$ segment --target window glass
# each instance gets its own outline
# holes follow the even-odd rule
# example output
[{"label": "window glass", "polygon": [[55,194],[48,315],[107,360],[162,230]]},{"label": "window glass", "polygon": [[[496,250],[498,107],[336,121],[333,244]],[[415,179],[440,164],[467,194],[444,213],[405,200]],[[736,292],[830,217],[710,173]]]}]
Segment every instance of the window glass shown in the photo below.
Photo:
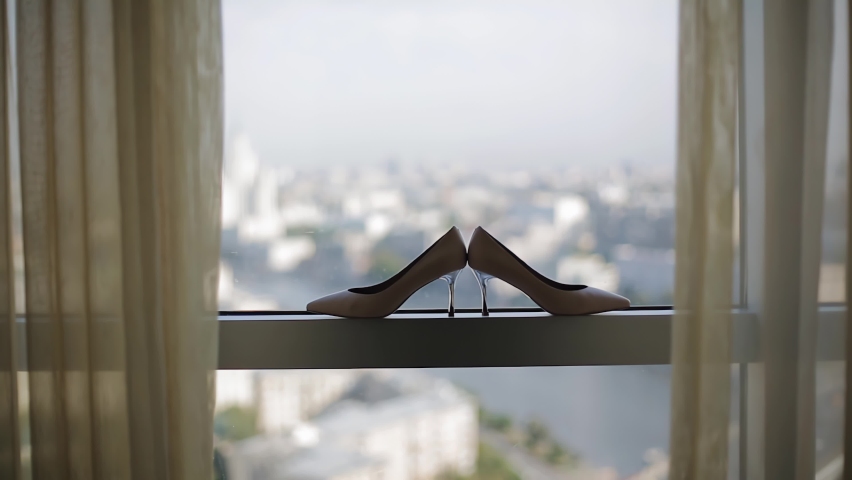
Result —
[{"label": "window glass", "polygon": [[626,366],[622,367],[555,367],[383,370],[301,370],[219,371],[215,436],[220,468],[230,480],[256,480],[270,478],[332,478],[541,479],[574,478],[609,480],[627,478],[666,479],[670,404],[670,366]]},{"label": "window glass", "polygon": [[828,303],[845,302],[845,297],[848,185],[849,96],[848,45],[848,31],[845,11],[847,7],[845,2],[835,1],[835,19],[834,44],[830,98],[823,221],[822,238],[822,266],[820,274],[819,301]]},{"label": "window glass", "polygon": [[[849,139],[849,82],[848,3],[835,0],[835,18],[833,63],[827,156],[826,163],[825,208],[822,233],[822,264],[819,287],[819,301],[825,303],[846,303],[846,269],[848,189]],[[842,347],[838,353],[819,350],[815,375],[815,417],[816,421],[815,456],[817,479],[841,478],[843,467],[845,370],[846,362],[836,360],[845,354]],[[830,323],[822,322],[819,327],[825,329],[835,327],[845,320],[845,312],[833,317],[837,321]],[[828,355],[833,355],[835,361],[824,361]],[[823,313],[822,318],[826,320],[830,316]]]},{"label": "window glass", "polygon": [[[565,283],[583,283],[625,294],[636,304],[671,304],[673,291],[674,195],[673,189],[676,121],[677,4],[675,0],[587,0],[439,1],[223,0],[226,120],[226,157],[224,171],[220,307],[225,310],[272,309],[302,310],[308,301],[333,291],[376,283],[396,273],[454,224],[467,236],[480,224],[540,272]],[[440,308],[446,304],[446,286],[435,284],[415,294],[405,306]],[[532,302],[512,287],[495,282],[491,306],[531,306]],[[457,307],[479,307],[480,293],[471,274],[464,273],[457,287]]]}]

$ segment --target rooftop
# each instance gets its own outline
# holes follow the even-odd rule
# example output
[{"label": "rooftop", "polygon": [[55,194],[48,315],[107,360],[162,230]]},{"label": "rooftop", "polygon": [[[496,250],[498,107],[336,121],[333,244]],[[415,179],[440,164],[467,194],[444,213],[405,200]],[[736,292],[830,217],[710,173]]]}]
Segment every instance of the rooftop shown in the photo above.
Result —
[{"label": "rooftop", "polygon": [[343,435],[361,433],[417,416],[423,413],[440,410],[453,406],[473,402],[471,398],[450,385],[442,385],[434,390],[408,393],[392,398],[373,403],[350,399],[339,402],[315,418],[313,422],[321,431],[323,435]]},{"label": "rooftop", "polygon": [[372,466],[377,466],[381,464],[380,460],[362,455],[356,452],[342,449],[329,445],[319,445],[313,448],[300,450],[279,464],[275,478],[284,478],[294,480],[318,480],[331,478],[337,475]]}]

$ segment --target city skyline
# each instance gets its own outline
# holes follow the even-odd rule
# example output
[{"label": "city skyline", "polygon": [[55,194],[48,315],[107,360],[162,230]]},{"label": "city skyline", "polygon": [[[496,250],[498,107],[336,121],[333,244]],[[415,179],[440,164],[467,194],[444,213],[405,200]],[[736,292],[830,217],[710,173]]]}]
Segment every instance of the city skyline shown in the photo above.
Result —
[{"label": "city skyline", "polygon": [[[674,190],[669,176],[621,166],[597,172],[543,166],[525,171],[480,170],[429,165],[399,165],[393,162],[371,167],[310,169],[263,165],[247,134],[235,138],[226,158],[223,181],[220,308],[227,310],[256,309],[302,310],[311,300],[344,288],[373,284],[392,276],[455,224],[468,236],[476,225],[482,225],[541,273],[562,282],[586,284],[625,295],[636,304],[670,304],[674,281]],[[446,286],[434,284],[412,295],[404,308],[443,307],[446,303]],[[531,301],[506,283],[494,282],[493,306],[532,306]],[[455,291],[459,308],[476,307],[481,293],[464,274]]]}]

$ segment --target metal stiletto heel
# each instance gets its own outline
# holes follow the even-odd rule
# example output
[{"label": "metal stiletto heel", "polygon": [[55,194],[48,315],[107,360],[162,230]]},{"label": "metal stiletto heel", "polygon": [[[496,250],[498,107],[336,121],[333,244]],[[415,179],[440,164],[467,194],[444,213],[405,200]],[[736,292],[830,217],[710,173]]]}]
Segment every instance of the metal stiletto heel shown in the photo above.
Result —
[{"label": "metal stiletto heel", "polygon": [[482,297],[482,316],[489,316],[487,301],[487,281],[495,277],[488,274],[472,269],[473,273],[476,278],[480,288]]},{"label": "metal stiletto heel", "polygon": [[459,270],[448,274],[441,277],[443,280],[447,281],[448,285],[449,293],[449,297],[448,316],[453,317],[455,313],[454,302],[454,291],[456,280],[461,270]]}]

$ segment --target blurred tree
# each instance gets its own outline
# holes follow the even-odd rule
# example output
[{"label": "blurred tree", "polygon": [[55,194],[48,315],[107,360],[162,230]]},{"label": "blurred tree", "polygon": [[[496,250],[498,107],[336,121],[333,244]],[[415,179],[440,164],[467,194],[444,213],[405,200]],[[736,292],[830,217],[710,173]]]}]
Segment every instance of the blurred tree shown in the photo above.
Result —
[{"label": "blurred tree", "polygon": [[506,432],[511,428],[512,424],[511,418],[509,416],[501,414],[491,413],[484,409],[480,408],[480,420],[484,427],[501,432]]},{"label": "blurred tree", "polygon": [[528,423],[526,431],[527,435],[526,443],[528,448],[532,449],[541,443],[548,441],[550,438],[550,433],[546,426],[541,422],[537,420],[533,420]]},{"label": "blurred tree", "polygon": [[567,450],[557,443],[553,442],[550,447],[550,449],[544,459],[551,464],[559,466],[576,467],[580,461],[580,456],[573,451]]},{"label": "blurred tree", "polygon": [[508,461],[494,449],[486,444],[481,442],[479,445],[477,461],[477,470],[472,476],[465,476],[452,472],[447,472],[438,476],[436,480],[521,480],[520,476],[514,471]]},{"label": "blurred tree", "polygon": [[514,471],[508,461],[494,449],[484,443],[480,443],[479,446],[477,462],[477,471],[473,478],[475,480],[521,480],[519,475]]},{"label": "blurred tree", "polygon": [[549,463],[557,465],[562,464],[567,456],[565,451],[558,443],[553,443],[545,458]]},{"label": "blurred tree", "polygon": [[213,480],[228,480],[226,459],[217,448],[214,448],[214,473]]},{"label": "blurred tree", "polygon": [[214,433],[222,440],[238,441],[258,434],[256,426],[257,412],[251,408],[232,406],[222,411],[215,416],[214,421]]}]

